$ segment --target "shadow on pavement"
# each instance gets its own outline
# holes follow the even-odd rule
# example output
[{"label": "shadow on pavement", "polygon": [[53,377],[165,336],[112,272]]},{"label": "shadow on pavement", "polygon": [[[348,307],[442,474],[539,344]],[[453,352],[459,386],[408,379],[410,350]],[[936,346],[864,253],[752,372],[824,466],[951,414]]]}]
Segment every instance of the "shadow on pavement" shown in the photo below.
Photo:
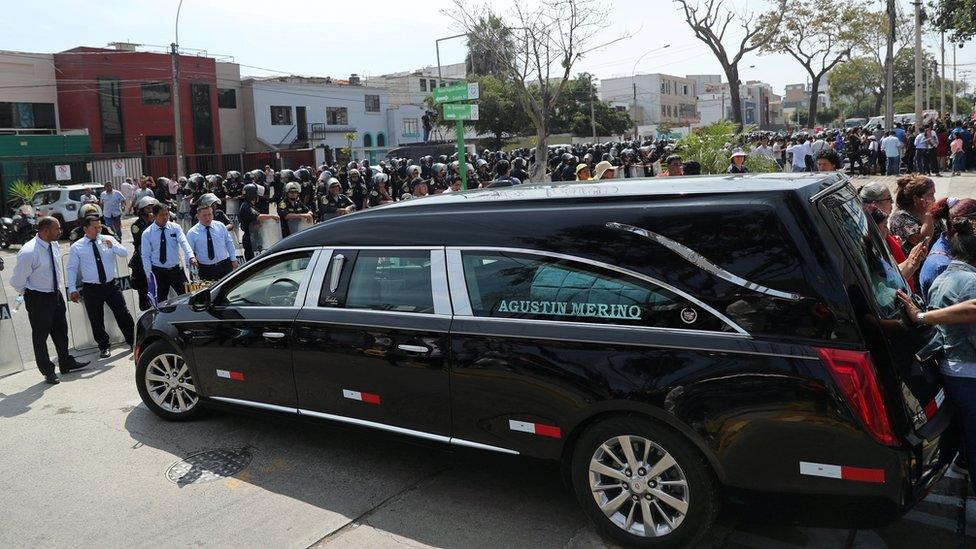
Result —
[{"label": "shadow on pavement", "polygon": [[[221,448],[246,448],[254,456],[249,466],[233,478],[350,518],[349,526],[367,526],[430,545],[445,547],[469,547],[490,545],[560,547],[587,523],[569,489],[563,485],[557,464],[532,459],[448,447],[375,431],[283,416],[215,411],[195,422],[166,423],[141,405],[127,412],[125,428],[138,443],[175,455],[174,462],[198,451]],[[360,536],[364,529],[342,527],[341,531],[322,533],[325,542],[345,540],[345,535]],[[526,528],[527,516],[531,525],[543,528]]]},{"label": "shadow on pavement", "polygon": [[[25,413],[31,409],[31,405],[41,397],[47,389],[55,387],[46,383],[43,380],[14,394],[6,394],[0,393],[0,417],[11,418]],[[21,375],[30,375],[30,373],[25,373]]]}]

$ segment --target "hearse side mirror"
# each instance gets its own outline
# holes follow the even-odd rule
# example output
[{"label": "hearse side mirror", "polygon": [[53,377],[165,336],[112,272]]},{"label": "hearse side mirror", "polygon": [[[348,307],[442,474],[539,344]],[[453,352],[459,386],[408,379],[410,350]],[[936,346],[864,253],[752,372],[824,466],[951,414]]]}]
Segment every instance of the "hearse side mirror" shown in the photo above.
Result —
[{"label": "hearse side mirror", "polygon": [[192,296],[189,301],[189,304],[192,310],[197,311],[203,311],[208,309],[211,304],[211,289],[202,289]]}]

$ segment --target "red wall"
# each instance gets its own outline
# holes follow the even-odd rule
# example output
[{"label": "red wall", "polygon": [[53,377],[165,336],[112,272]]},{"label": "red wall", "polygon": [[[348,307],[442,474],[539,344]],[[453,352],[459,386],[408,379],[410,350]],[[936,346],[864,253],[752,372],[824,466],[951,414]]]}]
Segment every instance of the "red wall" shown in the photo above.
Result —
[{"label": "red wall", "polygon": [[[121,80],[122,96],[122,118],[126,152],[146,152],[145,136],[174,136],[173,105],[146,105],[142,103],[141,83],[163,82],[172,84],[171,57],[165,54],[140,52],[124,52],[94,48],[76,48],[54,56],[57,79],[58,104],[61,127],[65,129],[88,129],[93,152],[103,152],[97,82],[98,78],[115,78]],[[197,154],[193,133],[190,88],[191,83],[209,84],[212,116],[213,153],[221,153],[215,59],[180,55],[179,79],[182,131],[184,143],[184,154]]]}]

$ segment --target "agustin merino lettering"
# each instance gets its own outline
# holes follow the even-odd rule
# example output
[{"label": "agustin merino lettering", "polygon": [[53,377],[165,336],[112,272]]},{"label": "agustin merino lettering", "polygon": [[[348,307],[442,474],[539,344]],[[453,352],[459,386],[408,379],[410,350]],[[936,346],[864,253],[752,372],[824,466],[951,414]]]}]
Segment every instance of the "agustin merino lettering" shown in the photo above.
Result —
[{"label": "agustin merino lettering", "polygon": [[573,303],[549,301],[523,300],[501,300],[497,312],[547,315],[554,316],[566,316],[637,320],[641,319],[641,310],[639,306],[633,305],[606,304],[602,303]]}]

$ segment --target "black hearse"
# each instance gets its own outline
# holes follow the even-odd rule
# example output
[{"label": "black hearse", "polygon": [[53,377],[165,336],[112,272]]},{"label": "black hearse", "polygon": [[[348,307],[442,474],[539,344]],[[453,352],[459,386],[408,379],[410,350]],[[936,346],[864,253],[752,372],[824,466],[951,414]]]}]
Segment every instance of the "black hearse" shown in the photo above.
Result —
[{"label": "black hearse", "polygon": [[190,420],[206,405],[248,407],[359,425],[456,445],[558,460],[565,464],[582,507],[602,532],[625,543],[677,546],[696,540],[716,518],[721,488],[854,500],[896,514],[909,509],[938,480],[954,453],[946,431],[951,418],[933,357],[918,358],[928,332],[905,321],[894,292],[907,289],[881,237],[864,213],[851,183],[838,174],[765,174],[522,186],[434,196],[336,218],[284,240],[209,289],[165,303],[138,321],[136,385],[147,407],[165,419]]}]

